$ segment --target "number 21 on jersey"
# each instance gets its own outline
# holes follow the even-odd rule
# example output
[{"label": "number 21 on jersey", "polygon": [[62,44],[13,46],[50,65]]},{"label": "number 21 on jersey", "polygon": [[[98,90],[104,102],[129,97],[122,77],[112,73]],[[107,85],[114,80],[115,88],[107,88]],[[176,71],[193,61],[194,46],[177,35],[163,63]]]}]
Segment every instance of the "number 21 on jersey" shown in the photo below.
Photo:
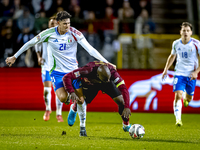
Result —
[{"label": "number 21 on jersey", "polygon": [[58,44],[60,45],[59,50],[64,51],[62,50],[66,50],[66,43],[62,43],[64,44]]}]

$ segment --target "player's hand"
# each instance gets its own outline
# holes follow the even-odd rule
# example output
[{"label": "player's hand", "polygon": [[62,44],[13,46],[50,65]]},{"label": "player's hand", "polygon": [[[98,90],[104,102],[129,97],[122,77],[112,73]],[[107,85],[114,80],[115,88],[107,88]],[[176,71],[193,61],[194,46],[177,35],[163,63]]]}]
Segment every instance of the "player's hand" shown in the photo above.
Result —
[{"label": "player's hand", "polygon": [[131,114],[131,112],[129,108],[124,108],[123,113],[122,111],[122,115],[123,117],[128,119]]},{"label": "player's hand", "polygon": [[190,77],[190,81],[193,80],[197,79],[198,75],[198,73],[196,73],[195,71],[191,73],[189,77]]},{"label": "player's hand", "polygon": [[44,64],[45,60],[41,57],[39,57],[38,60],[38,65],[40,66]]},{"label": "player's hand", "polygon": [[72,102],[74,102],[74,100],[79,101],[81,100],[79,98],[74,92],[70,94],[71,96]]},{"label": "player's hand", "polygon": [[15,56],[10,56],[12,57],[8,57],[5,61],[6,63],[9,67],[13,66],[11,65],[14,64],[16,60]]},{"label": "player's hand", "polygon": [[162,76],[162,80],[164,80],[165,79],[167,75],[167,71],[163,71]]}]

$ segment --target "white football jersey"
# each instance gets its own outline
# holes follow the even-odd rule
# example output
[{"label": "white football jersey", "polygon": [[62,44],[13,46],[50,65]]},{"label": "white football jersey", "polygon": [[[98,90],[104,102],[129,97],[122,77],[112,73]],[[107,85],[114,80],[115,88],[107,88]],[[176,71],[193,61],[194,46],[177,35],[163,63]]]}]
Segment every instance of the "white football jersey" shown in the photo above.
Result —
[{"label": "white football jersey", "polygon": [[172,47],[171,55],[172,54],[177,54],[177,60],[175,68],[175,75],[179,75],[189,77],[191,73],[191,72],[195,71],[198,67],[198,59],[200,52],[200,42],[197,40],[193,38],[192,37],[188,43],[184,45],[181,40],[182,39],[179,39],[173,42]]},{"label": "white football jersey", "polygon": [[89,54],[93,56],[97,59],[104,62],[108,62],[100,53],[89,44],[81,32],[76,29],[70,26],[70,30],[66,33],[64,35],[60,35],[58,31],[58,26],[55,27],[47,29],[40,33],[38,35],[22,46],[20,50],[14,55],[16,58],[22,53],[29,48],[37,44],[42,42],[46,42],[47,44],[49,72],[55,71],[67,73],[72,71],[78,68],[78,63],[76,58],[77,50],[77,43],[79,43]]}]

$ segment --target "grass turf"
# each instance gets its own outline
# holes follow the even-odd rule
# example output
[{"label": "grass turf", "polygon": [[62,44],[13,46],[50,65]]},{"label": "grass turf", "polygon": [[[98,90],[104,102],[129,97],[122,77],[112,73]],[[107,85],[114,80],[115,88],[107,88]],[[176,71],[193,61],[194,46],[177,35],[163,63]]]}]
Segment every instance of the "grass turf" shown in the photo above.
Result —
[{"label": "grass turf", "polygon": [[[117,112],[111,113],[89,112],[87,114],[87,123],[86,128],[88,136],[86,137],[79,137],[79,121],[78,117],[73,127],[68,127],[66,117],[67,119],[68,112],[63,112],[64,123],[58,123],[55,116],[55,112],[52,112],[50,120],[46,122],[42,119],[44,111],[10,111],[0,110],[0,150],[8,149],[12,149],[16,150],[20,149],[25,150],[37,149],[39,150],[48,149],[62,150],[60,149],[96,150],[111,150],[123,149],[130,150],[128,149],[145,150],[152,150],[156,149],[158,150],[175,149],[177,150],[200,149],[200,122],[199,115],[195,114],[182,114],[183,127],[175,127],[175,119],[173,114],[142,113],[133,113],[130,119],[130,123],[137,123],[142,124],[145,128],[146,133],[143,139],[132,139],[127,132],[122,131],[122,122],[120,117]],[[62,131],[66,131],[66,135],[62,135]]]}]

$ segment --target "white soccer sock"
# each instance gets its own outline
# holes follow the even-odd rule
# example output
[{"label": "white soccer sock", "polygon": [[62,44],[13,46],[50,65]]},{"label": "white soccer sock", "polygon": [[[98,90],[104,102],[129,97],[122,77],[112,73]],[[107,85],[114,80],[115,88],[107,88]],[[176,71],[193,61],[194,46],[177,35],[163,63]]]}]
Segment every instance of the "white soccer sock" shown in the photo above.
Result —
[{"label": "white soccer sock", "polygon": [[56,115],[62,115],[62,109],[63,103],[59,100],[57,96],[56,97]]},{"label": "white soccer sock", "polygon": [[182,103],[181,100],[178,100],[176,104],[174,99],[173,106],[174,110],[174,114],[177,121],[178,119],[181,120],[182,107]]},{"label": "white soccer sock", "polygon": [[85,101],[84,102],[83,104],[77,104],[77,110],[79,117],[80,123],[80,127],[85,127],[86,123],[86,111],[87,105]]},{"label": "white soccer sock", "polygon": [[46,107],[46,111],[47,110],[51,111],[51,87],[44,87],[44,99]]}]

